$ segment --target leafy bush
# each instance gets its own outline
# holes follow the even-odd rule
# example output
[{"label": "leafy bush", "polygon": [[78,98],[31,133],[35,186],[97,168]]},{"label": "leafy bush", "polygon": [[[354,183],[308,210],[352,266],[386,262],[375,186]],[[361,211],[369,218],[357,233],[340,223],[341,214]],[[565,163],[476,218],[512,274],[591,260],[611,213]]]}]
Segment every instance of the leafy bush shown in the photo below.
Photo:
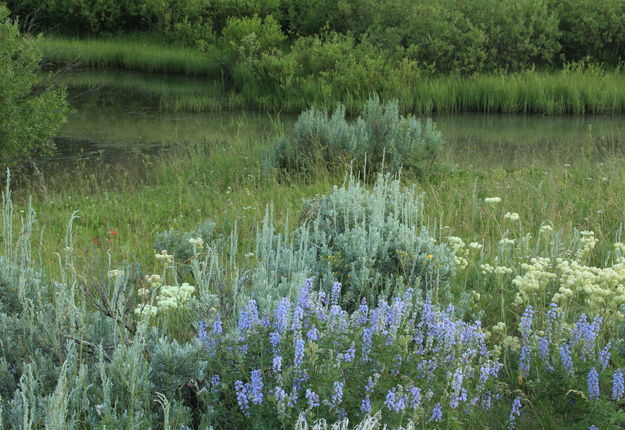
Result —
[{"label": "leafy bush", "polygon": [[8,17],[8,11],[4,5],[0,3],[0,101],[0,167],[4,171],[7,167],[19,165],[35,157],[50,155],[55,149],[52,138],[65,119],[67,108],[64,88],[41,88],[38,73],[40,67],[41,55],[37,48],[34,40],[27,36],[20,35],[17,26]]},{"label": "leafy bush", "polygon": [[303,224],[288,238],[276,233],[270,221],[266,221],[257,239],[256,254],[258,265],[252,275],[253,295],[263,304],[287,294],[294,295],[297,291],[296,284],[312,274],[325,291],[330,291],[335,282],[342,282],[342,300],[345,305],[354,307],[365,297],[370,303],[399,294],[408,287],[444,296],[446,283],[454,272],[454,259],[452,251],[444,245],[437,245],[422,223],[423,200],[414,189],[401,189],[399,181],[380,174],[372,190],[368,190],[352,178],[346,186],[335,188],[331,194],[311,203],[302,220]]},{"label": "leafy bush", "polygon": [[278,167],[289,170],[311,172],[316,168],[324,166],[332,171],[339,170],[349,164],[354,171],[380,172],[385,170],[396,173],[402,170],[419,177],[427,176],[438,167],[438,158],[443,141],[441,134],[435,128],[431,121],[427,121],[424,125],[413,117],[405,117],[399,114],[398,103],[393,101],[382,104],[377,96],[366,101],[361,114],[355,121],[348,123],[345,117],[345,108],[340,104],[331,115],[313,108],[302,113],[296,122],[292,139],[282,138],[275,150],[275,162]]}]

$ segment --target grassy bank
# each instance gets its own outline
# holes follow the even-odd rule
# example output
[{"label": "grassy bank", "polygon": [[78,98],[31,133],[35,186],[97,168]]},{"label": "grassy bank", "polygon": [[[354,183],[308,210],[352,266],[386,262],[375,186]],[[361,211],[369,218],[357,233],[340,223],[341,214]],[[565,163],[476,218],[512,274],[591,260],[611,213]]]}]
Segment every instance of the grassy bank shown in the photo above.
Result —
[{"label": "grassy bank", "polygon": [[[68,64],[75,61],[88,68],[129,70],[153,73],[168,73],[204,76],[210,81],[205,86],[199,82],[192,90],[187,84],[178,91],[176,85],[151,87],[149,83],[138,80],[133,84],[126,79],[119,82],[106,82],[110,86],[132,89],[161,97],[161,110],[198,112],[225,109],[249,108],[298,113],[311,105],[333,106],[340,101],[353,113],[374,91],[384,99],[398,99],[404,110],[419,114],[463,112],[569,114],[613,114],[625,112],[625,76],[620,70],[606,71],[594,66],[580,66],[558,71],[529,71],[507,74],[478,74],[470,76],[429,76],[410,66],[395,68],[392,63],[382,63],[379,69],[371,72],[370,82],[364,81],[356,76],[342,75],[341,71],[318,74],[303,69],[292,76],[282,76],[280,70],[267,74],[248,74],[228,84],[229,90],[224,87],[225,65],[216,60],[217,56],[188,49],[178,49],[145,40],[124,38],[81,40],[46,37],[41,40],[47,61],[57,65]],[[91,78],[91,82],[78,82],[79,86],[101,84]],[[274,61],[291,62],[291,53]],[[345,73],[356,73],[349,68],[343,69]]]},{"label": "grassy bank", "polygon": [[[265,385],[272,379],[271,365],[253,358],[211,356],[209,346],[197,347],[195,331],[198,319],[212,318],[219,311],[226,332],[235,333],[238,294],[248,295],[261,286],[249,274],[263,258],[261,225],[268,204],[273,207],[273,224],[278,231],[290,231],[298,225],[306,199],[331,193],[334,185],[345,184],[345,176],[320,171],[301,176],[264,171],[259,158],[266,146],[255,133],[243,133],[223,144],[211,142],[176,148],[164,154],[136,159],[146,167],[139,177],[106,165],[86,164],[70,171],[18,178],[13,196],[14,208],[24,221],[14,255],[15,261],[42,268],[54,290],[40,289],[33,322],[25,315],[13,325],[28,327],[45,320],[45,301],[54,299],[59,317],[50,339],[67,336],[92,352],[102,324],[112,320],[110,331],[124,341],[106,338],[101,355],[111,362],[96,368],[90,352],[78,359],[70,345],[52,344],[57,370],[37,367],[35,380],[51,391],[64,371],[60,365],[85,367],[75,384],[82,388],[85,378],[111,378],[109,395],[89,387],[94,405],[108,401],[111,423],[132,419],[144,426],[166,419],[178,427],[204,428],[198,422],[211,419],[229,429],[250,421],[235,399],[235,378],[247,378],[251,369],[263,368]],[[455,251],[457,270],[445,292],[435,298],[435,307],[457,304],[456,318],[478,319],[489,335],[488,346],[503,366],[498,376],[502,398],[488,410],[478,410],[480,427],[499,428],[510,419],[510,404],[517,398],[526,406],[519,413],[517,428],[562,428],[578,423],[623,422],[616,403],[609,400],[608,370],[601,374],[602,400],[578,400],[575,407],[563,406],[572,389],[585,393],[588,361],[575,360],[578,372],[564,380],[559,366],[554,374],[543,370],[538,358],[533,359],[531,375],[519,370],[519,345],[525,340],[516,328],[528,303],[540,316],[564,279],[538,283],[538,290],[522,281],[560,269],[532,267],[531,258],[574,259],[587,272],[611,265],[620,274],[620,249],[612,246],[620,238],[625,204],[623,154],[613,151],[598,162],[581,157],[570,165],[537,164],[517,171],[462,167],[430,182],[415,184],[417,194],[424,193],[423,220],[437,243],[449,244]],[[172,268],[154,259],[156,234],[172,229],[179,232],[192,231],[197,223],[207,219],[215,220],[216,237],[198,256],[176,262],[179,279],[172,281]],[[143,322],[126,307],[140,302],[145,276],[162,271],[162,279],[179,285],[183,280],[197,287],[197,298]],[[612,341],[614,351],[621,351],[620,324],[615,318],[616,307],[604,310],[575,296],[573,300],[561,303],[564,319],[573,324],[580,312],[606,318],[596,342]],[[217,373],[223,378],[220,393],[199,399],[202,405],[219,407],[220,415],[189,407],[197,391],[182,384]],[[127,374],[123,380],[144,386],[142,393],[160,392],[171,405],[162,418],[150,395],[126,391],[119,377],[129,360],[151,372]],[[362,371],[360,343],[354,369],[316,363],[326,347],[321,341],[305,351],[317,373]],[[270,401],[261,409],[253,409],[253,418],[289,427],[295,416],[280,418]],[[385,407],[386,384],[372,395],[373,411],[382,410],[382,420],[405,422]],[[344,394],[349,417],[360,417],[360,395],[355,386]],[[444,402],[444,421],[436,428],[453,428],[465,415],[455,416],[455,409]],[[385,352],[390,341],[380,338],[379,360],[387,360],[391,369],[396,356]],[[435,383],[436,395],[448,402],[449,380]],[[93,426],[103,418],[91,407],[81,416]],[[430,410],[409,416],[428,428]],[[30,225],[26,206],[30,195],[38,222]],[[329,397],[333,379],[317,383],[318,390]],[[141,323],[164,336],[156,340],[142,332]],[[24,410],[12,408],[4,422],[13,422]],[[108,316],[109,305],[118,310],[119,326]],[[69,411],[80,410],[73,396],[67,405]],[[336,269],[340,271],[342,255],[332,254]],[[622,358],[615,352],[610,366],[619,367]],[[394,371],[381,370],[382,378],[396,378]],[[526,290],[532,294],[518,303],[516,296]],[[29,291],[31,281],[22,281],[19,291]],[[68,237],[68,219],[77,215]],[[287,349],[284,360],[286,366],[294,352]],[[31,382],[23,381],[20,390],[30,390]],[[64,315],[75,315],[78,320],[65,322]],[[410,187],[412,179],[404,175],[403,184]],[[353,334],[356,343],[362,336],[362,329]],[[534,328],[544,324],[537,315]],[[21,280],[32,276],[25,268]],[[15,218],[15,229],[20,228],[19,217]],[[208,359],[210,372],[202,370]],[[250,348],[260,347],[261,337]],[[472,429],[473,417],[464,426]],[[49,391],[51,400],[61,396]],[[316,417],[332,416],[320,411]],[[28,248],[28,236],[35,246]],[[601,415],[592,412],[601,407]]]}]

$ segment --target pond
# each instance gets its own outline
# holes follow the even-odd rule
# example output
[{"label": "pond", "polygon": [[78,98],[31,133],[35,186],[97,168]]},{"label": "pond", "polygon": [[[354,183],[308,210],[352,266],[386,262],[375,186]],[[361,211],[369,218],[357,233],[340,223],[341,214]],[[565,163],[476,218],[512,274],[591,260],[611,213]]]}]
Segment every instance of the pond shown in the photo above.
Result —
[{"label": "pond", "polygon": [[[74,111],[55,139],[60,152],[55,159],[56,164],[70,163],[76,159],[93,158],[103,159],[108,162],[131,163],[130,154],[155,153],[163,148],[201,141],[221,142],[225,144],[235,136],[260,140],[269,146],[281,133],[288,133],[296,119],[296,115],[271,115],[264,113],[244,111],[186,112],[170,112],[159,108],[162,104],[175,99],[199,97],[206,99],[224,97],[219,85],[199,79],[177,76],[165,76],[123,72],[78,72],[65,75]],[[466,167],[501,167],[514,169],[538,165],[547,166],[556,163],[569,164],[582,157],[601,158],[622,147],[625,136],[625,116],[557,116],[480,114],[466,113],[449,115],[435,115],[433,119],[445,138],[446,143],[445,156],[449,162]]]}]

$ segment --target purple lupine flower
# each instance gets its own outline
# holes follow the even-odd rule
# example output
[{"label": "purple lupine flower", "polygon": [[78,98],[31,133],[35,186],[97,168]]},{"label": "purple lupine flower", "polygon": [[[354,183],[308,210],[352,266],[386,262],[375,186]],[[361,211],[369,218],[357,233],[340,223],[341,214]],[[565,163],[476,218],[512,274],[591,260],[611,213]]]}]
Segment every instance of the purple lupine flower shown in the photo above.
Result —
[{"label": "purple lupine flower", "polygon": [[295,332],[301,330],[302,326],[302,321],[304,313],[303,309],[299,306],[297,306],[294,311],[291,326],[291,330]]},{"label": "purple lupine flower", "polygon": [[207,325],[205,321],[201,320],[198,324],[198,339],[204,344],[206,349],[211,349],[213,345],[213,341],[210,337],[207,331]]},{"label": "purple lupine flower", "polygon": [[277,386],[274,390],[274,396],[277,402],[281,402],[285,400],[286,396],[287,396],[285,391],[279,386]]},{"label": "purple lupine flower", "polygon": [[340,282],[334,282],[332,286],[331,295],[331,304],[335,304],[334,305],[338,304],[339,298],[341,291],[342,286]]},{"label": "purple lupine flower", "polygon": [[211,386],[215,387],[219,385],[221,380],[221,378],[219,374],[215,374],[211,379]]},{"label": "purple lupine flower", "polygon": [[524,342],[528,341],[531,334],[532,329],[532,325],[534,313],[532,305],[528,305],[525,310],[522,316],[520,326],[520,331],[522,335]]},{"label": "purple lupine flower", "polygon": [[340,355],[340,359],[341,359],[346,362],[350,362],[354,360],[356,351],[355,344],[352,343],[352,346],[346,350],[343,354]]},{"label": "purple lupine flower", "polygon": [[516,428],[516,420],[520,415],[520,410],[522,405],[521,402],[520,397],[516,397],[513,402],[509,418],[508,429],[510,430]]},{"label": "purple lupine flower", "polygon": [[612,382],[613,386],[612,387],[612,400],[621,400],[625,393],[625,379],[621,370],[622,369],[618,369],[613,373]]},{"label": "purple lupine flower", "polygon": [[245,415],[249,415],[249,407],[248,392],[248,388],[246,384],[239,380],[235,381],[235,389],[237,398],[237,402],[241,410]]},{"label": "purple lupine flower", "polygon": [[600,351],[599,356],[599,363],[600,361],[602,371],[604,371],[607,367],[609,363],[611,357],[611,353],[610,351],[611,347],[611,343],[609,341],[608,344]]},{"label": "purple lupine flower", "polygon": [[488,392],[483,394],[481,404],[482,408],[486,410],[490,409],[492,405],[492,396],[490,391]]},{"label": "purple lupine flower", "polygon": [[318,407],[320,404],[320,399],[318,395],[313,391],[309,389],[307,389],[305,394],[305,398],[307,399],[309,407],[312,408]]},{"label": "purple lupine flower", "polygon": [[370,377],[369,376],[368,381],[365,387],[366,392],[371,393],[372,393],[376,385],[376,380],[375,382],[373,378]]},{"label": "purple lupine flower", "polygon": [[274,332],[269,333],[269,337],[270,343],[274,352],[279,350],[279,345],[281,340],[281,336],[279,332],[276,331]]},{"label": "purple lupine flower", "polygon": [[215,321],[213,322],[212,329],[212,333],[214,336],[218,336],[222,334],[223,332],[223,326],[219,315],[217,315]]},{"label": "purple lupine flower", "polygon": [[442,406],[439,402],[434,406],[430,419],[430,421],[435,422],[441,421],[443,412],[442,410]]},{"label": "purple lupine flower", "polygon": [[519,361],[519,367],[522,377],[528,377],[530,370],[530,345],[523,345],[521,349]]},{"label": "purple lupine flower", "polygon": [[371,404],[369,395],[366,395],[364,399],[362,400],[361,405],[361,411],[364,413],[370,413],[371,411]]},{"label": "purple lupine flower", "polygon": [[307,278],[304,283],[304,284],[300,290],[300,293],[298,302],[298,306],[304,311],[309,308],[309,297],[310,299],[309,293],[312,288],[313,284],[311,278]]},{"label": "purple lupine flower", "polygon": [[335,381],[333,385],[334,387],[334,392],[332,396],[332,402],[334,406],[338,406],[342,401],[343,397],[343,392],[344,382],[340,381]]},{"label": "purple lupine flower", "polygon": [[589,372],[587,376],[588,392],[590,400],[595,400],[599,399],[600,394],[599,387],[599,383],[597,370],[593,367]]},{"label": "purple lupine flower", "polygon": [[294,360],[294,367],[298,367],[303,363],[305,347],[305,343],[303,339],[298,339],[295,341]]},{"label": "purple lupine flower", "polygon": [[404,302],[399,298],[395,298],[392,305],[388,309],[387,307],[386,323],[390,331],[397,330],[399,324],[402,318],[404,306]]},{"label": "purple lupine flower", "polygon": [[358,322],[359,326],[363,326],[366,324],[368,315],[369,308],[367,304],[367,302],[365,298],[363,298],[359,307],[359,317]]},{"label": "purple lupine flower", "polygon": [[272,369],[274,373],[278,373],[281,372],[282,368],[282,356],[277,355],[273,357],[272,368]]},{"label": "purple lupine flower", "polygon": [[464,379],[464,374],[463,369],[460,367],[456,369],[453,375],[451,385],[452,393],[450,401],[450,407],[455,408],[458,406],[460,401],[466,401],[467,395],[466,390],[462,386]]},{"label": "purple lupine flower", "polygon": [[267,328],[271,327],[271,322],[269,316],[267,312],[264,312],[263,315],[261,322],[262,327]]},{"label": "purple lupine flower", "polygon": [[181,425],[180,430],[191,430],[191,428],[185,425]]},{"label": "purple lupine flower", "polygon": [[600,430],[594,425],[592,425],[588,427],[588,430]]},{"label": "purple lupine flower", "polygon": [[586,315],[582,313],[571,334],[571,342],[573,346],[581,345],[582,347],[581,351],[583,360],[585,361],[592,357],[595,346],[595,342],[598,336],[602,322],[602,318],[598,317],[595,317],[592,322],[588,322]]},{"label": "purple lupine flower", "polygon": [[262,392],[264,384],[263,384],[261,372],[260,370],[255,370],[251,372],[250,396],[253,404],[257,405],[261,405],[263,400],[263,392]]},{"label": "purple lupine flower", "polygon": [[413,386],[409,389],[410,399],[410,407],[414,410],[415,410],[420,406],[421,400],[421,390],[417,387]]},{"label": "purple lupine flower", "polygon": [[246,307],[241,310],[239,318],[238,326],[239,330],[243,333],[247,331],[252,329],[260,323],[258,315],[258,310],[255,299],[250,299]]},{"label": "purple lupine flower", "polygon": [[551,372],[553,368],[550,363],[550,344],[548,339],[544,337],[539,337],[538,342],[538,352],[542,362],[547,370]]},{"label": "purple lupine flower", "polygon": [[560,352],[561,362],[564,369],[569,376],[572,376],[573,372],[573,365],[570,348],[568,344],[564,343],[560,345]]},{"label": "purple lupine flower", "polygon": [[362,346],[362,359],[367,361],[372,345],[374,331],[374,327],[370,326],[363,330],[362,339],[363,337]]},{"label": "purple lupine flower", "polygon": [[312,341],[317,341],[319,338],[319,331],[314,325],[307,333],[307,338]]},{"label": "purple lupine flower", "polygon": [[278,305],[274,311],[274,328],[278,333],[282,333],[286,332],[288,325],[288,317],[291,304],[289,299],[285,297],[281,299]]},{"label": "purple lupine flower", "polygon": [[394,387],[388,391],[386,396],[385,405],[389,410],[397,413],[401,412],[405,409],[406,405],[406,396],[398,393],[396,387]]}]

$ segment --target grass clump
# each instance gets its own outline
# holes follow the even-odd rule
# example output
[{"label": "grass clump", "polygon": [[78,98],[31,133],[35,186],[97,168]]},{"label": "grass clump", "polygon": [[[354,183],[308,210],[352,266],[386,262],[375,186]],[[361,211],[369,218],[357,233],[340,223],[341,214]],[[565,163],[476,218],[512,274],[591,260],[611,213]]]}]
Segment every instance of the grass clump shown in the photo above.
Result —
[{"label": "grass clump", "polygon": [[293,135],[290,139],[282,138],[271,156],[273,165],[286,170],[309,173],[320,168],[326,168],[331,171],[338,171],[349,165],[355,171],[370,172],[388,171],[397,174],[401,169],[417,177],[429,176],[437,168],[443,139],[430,120],[424,124],[414,118],[400,115],[397,101],[382,103],[377,96],[366,101],[359,117],[351,123],[346,120],[344,106],[340,105],[330,114],[313,108],[302,113],[295,124]]}]

